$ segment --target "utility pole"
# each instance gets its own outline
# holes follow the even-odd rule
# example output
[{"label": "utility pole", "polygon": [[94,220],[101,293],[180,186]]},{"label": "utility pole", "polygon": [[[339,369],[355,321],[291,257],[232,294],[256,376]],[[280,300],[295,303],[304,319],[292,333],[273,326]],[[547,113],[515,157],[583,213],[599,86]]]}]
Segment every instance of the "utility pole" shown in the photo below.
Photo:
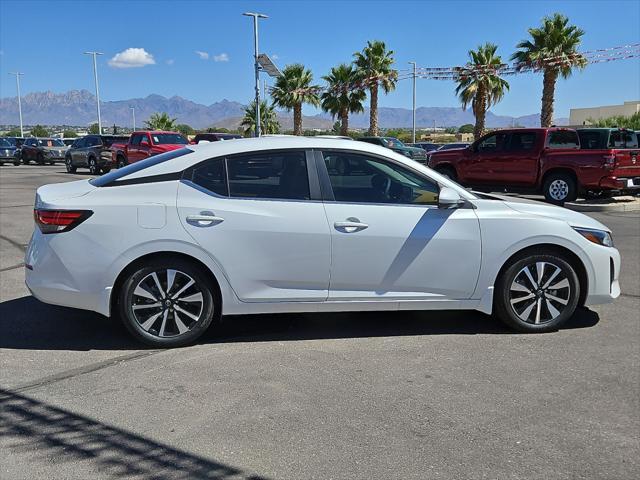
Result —
[{"label": "utility pole", "polygon": [[24,137],[23,124],[22,112],[21,105],[20,80],[19,79],[21,75],[25,74],[21,72],[9,72],[10,75],[15,75],[16,79],[17,95],[19,115],[20,133],[21,137]]},{"label": "utility pole", "polygon": [[259,137],[261,132],[260,117],[260,94],[259,75],[260,67],[258,61],[259,50],[258,43],[258,18],[268,18],[268,16],[263,14],[252,12],[246,12],[242,14],[245,16],[253,17],[254,33],[254,58],[255,80],[255,112],[256,118],[255,133],[255,137]]},{"label": "utility pole", "polygon": [[98,125],[99,134],[102,134],[102,132],[100,106],[99,87],[97,69],[97,64],[96,57],[99,55],[103,55],[103,53],[99,52],[88,51],[83,53],[87,55],[92,55],[93,59],[93,66],[96,96],[97,109]]},{"label": "utility pole", "polygon": [[416,143],[416,85],[417,65],[415,61],[411,61],[407,63],[414,65],[413,66],[413,77],[412,75],[413,83],[413,108],[412,114],[413,112],[412,119],[412,143]]},{"label": "utility pole", "polygon": [[135,107],[131,106],[129,108],[131,109],[132,113],[132,131],[135,131],[136,127],[135,112]]}]

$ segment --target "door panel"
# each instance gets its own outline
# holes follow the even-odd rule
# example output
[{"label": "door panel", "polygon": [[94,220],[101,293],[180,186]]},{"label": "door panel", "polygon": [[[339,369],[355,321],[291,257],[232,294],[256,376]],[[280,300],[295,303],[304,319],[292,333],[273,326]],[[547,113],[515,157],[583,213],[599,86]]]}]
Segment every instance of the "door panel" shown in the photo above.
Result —
[{"label": "door panel", "polygon": [[489,136],[480,141],[472,154],[466,169],[465,180],[471,183],[501,183],[501,178],[503,174],[502,170],[508,158],[508,154],[504,150],[506,139],[506,134],[502,133],[498,133]]},{"label": "door panel", "polygon": [[[189,178],[181,183],[178,190],[178,212],[185,229],[217,262],[224,271],[232,287],[241,301],[250,302],[291,301],[325,301],[328,295],[330,259],[330,233],[322,202],[305,199],[279,199],[273,197],[283,193],[299,198],[308,197],[300,188],[294,177],[302,172],[280,165],[276,167],[253,153],[238,169],[230,169],[228,177],[222,165],[219,169],[215,162],[224,162],[224,159],[213,161],[211,168],[195,168]],[[232,192],[259,193],[273,198],[230,198],[226,178],[232,179]],[[304,152],[298,152],[303,156],[297,159],[306,163]]]}]

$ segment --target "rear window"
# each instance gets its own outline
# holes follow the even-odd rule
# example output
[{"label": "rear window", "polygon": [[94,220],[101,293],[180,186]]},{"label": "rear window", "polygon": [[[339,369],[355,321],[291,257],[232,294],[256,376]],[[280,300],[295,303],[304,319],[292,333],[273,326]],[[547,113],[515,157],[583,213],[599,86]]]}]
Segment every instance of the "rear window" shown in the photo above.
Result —
[{"label": "rear window", "polygon": [[175,158],[183,156],[192,153],[193,151],[187,148],[182,148],[147,158],[147,159],[134,163],[125,167],[114,170],[109,173],[90,180],[90,184],[96,187],[101,187],[112,183],[123,177]]},{"label": "rear window", "polygon": [[553,149],[566,149],[579,148],[580,144],[579,139],[577,132],[570,130],[557,130],[549,133],[547,147]]}]

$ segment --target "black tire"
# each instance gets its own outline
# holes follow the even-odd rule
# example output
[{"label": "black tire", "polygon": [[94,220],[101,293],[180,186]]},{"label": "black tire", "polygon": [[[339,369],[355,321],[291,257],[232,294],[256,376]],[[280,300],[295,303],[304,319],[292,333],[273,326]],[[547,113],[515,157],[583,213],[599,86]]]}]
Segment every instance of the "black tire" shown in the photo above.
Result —
[{"label": "black tire", "polygon": [[122,168],[128,165],[128,163],[125,157],[121,155],[118,155],[117,158],[117,168]]},{"label": "black tire", "polygon": [[13,161],[13,165],[15,166],[19,166],[21,163],[19,159],[17,159]]},{"label": "black tire", "polygon": [[49,165],[54,165],[55,163],[55,161],[51,161],[50,160]]},{"label": "black tire", "polygon": [[0,166],[3,166],[4,164],[5,163],[0,161]]},{"label": "black tire", "polygon": [[45,162],[44,157],[42,153],[38,153],[36,162],[39,165],[44,165]]},{"label": "black tire", "polygon": [[449,166],[444,166],[440,167],[436,167],[436,171],[442,175],[448,178],[453,181],[457,181],[457,174],[454,168]]},{"label": "black tire", "polygon": [[[165,259],[155,259],[128,272],[121,289],[118,294],[119,313],[126,328],[136,339],[148,345],[165,348],[182,346],[194,343],[219,316],[221,303],[218,293],[209,275],[193,263],[182,259],[169,257]],[[176,270],[172,286],[166,296],[156,285],[155,281],[149,279],[155,272],[162,288],[166,289],[169,282],[169,270]],[[188,283],[188,276],[196,282],[173,301],[169,298],[179,293],[181,288]],[[187,294],[187,298],[196,296],[201,293],[201,305],[195,305],[195,310],[192,304],[200,301],[192,300],[188,302],[177,299]],[[133,294],[140,285],[150,297]],[[184,309],[191,309],[191,315],[197,315],[197,321],[184,314]],[[180,328],[178,321],[182,323],[182,328],[189,327],[184,333],[179,332]],[[151,304],[161,304],[161,307],[146,307]],[[158,317],[154,320],[155,312],[160,312]],[[144,312],[137,318],[136,312]],[[138,308],[134,312],[134,306]]]},{"label": "black tire", "polygon": [[560,205],[576,200],[577,196],[577,183],[574,177],[565,173],[550,173],[545,179],[543,186],[543,191],[545,198],[548,202]]},{"label": "black tire", "polygon": [[105,174],[110,172],[111,171],[111,167],[108,167],[104,166],[106,167],[102,167],[102,172]]},{"label": "black tire", "polygon": [[100,173],[100,168],[97,163],[96,159],[94,157],[90,157],[88,160],[88,166],[90,174],[95,175],[99,175]]},{"label": "black tire", "polygon": [[[528,333],[542,333],[556,330],[574,314],[580,298],[580,284],[574,268],[557,253],[527,253],[514,258],[503,272],[496,283],[494,295],[494,309],[496,316],[508,326],[516,331]],[[539,285],[534,285],[523,270],[528,267],[532,279]],[[540,263],[544,264],[542,271],[542,283],[538,277],[539,272],[538,267]],[[527,294],[526,289],[531,290]]]},{"label": "black tire", "polygon": [[76,167],[72,165],[72,161],[70,156],[67,156],[65,159],[65,165],[67,173],[74,173],[77,171],[77,167]]}]

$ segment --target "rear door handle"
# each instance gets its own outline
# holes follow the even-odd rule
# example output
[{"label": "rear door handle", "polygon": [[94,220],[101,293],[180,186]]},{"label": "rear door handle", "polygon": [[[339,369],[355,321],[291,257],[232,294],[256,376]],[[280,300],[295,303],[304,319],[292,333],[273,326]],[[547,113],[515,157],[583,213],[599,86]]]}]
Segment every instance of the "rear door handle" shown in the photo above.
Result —
[{"label": "rear door handle", "polygon": [[348,218],[343,222],[335,222],[334,226],[337,230],[342,231],[346,233],[352,233],[363,230],[368,228],[368,224],[363,223],[358,220],[360,219],[354,218]]},{"label": "rear door handle", "polygon": [[186,220],[189,224],[200,227],[206,227],[219,224],[225,220],[220,217],[216,216],[212,213],[207,212],[203,212],[198,215],[190,215],[186,217]]}]

